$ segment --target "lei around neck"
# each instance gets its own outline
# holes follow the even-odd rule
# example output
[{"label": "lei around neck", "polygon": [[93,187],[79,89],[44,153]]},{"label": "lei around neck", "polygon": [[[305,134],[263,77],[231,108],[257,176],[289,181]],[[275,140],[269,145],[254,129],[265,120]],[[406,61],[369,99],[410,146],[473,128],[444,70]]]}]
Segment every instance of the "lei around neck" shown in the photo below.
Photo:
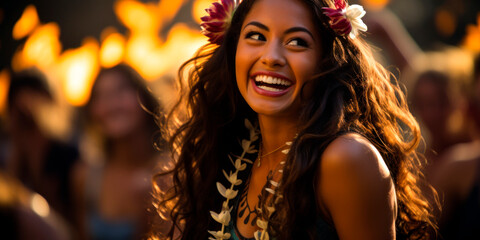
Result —
[{"label": "lei around neck", "polygon": [[[245,119],[245,126],[249,132],[249,139],[243,139],[241,142],[243,152],[240,156],[230,155],[228,157],[236,170],[228,173],[224,170],[222,170],[225,177],[231,185],[227,188],[222,183],[218,182],[216,183],[217,189],[221,196],[225,198],[220,212],[210,211],[211,217],[217,222],[221,224],[221,229],[217,231],[211,230],[207,231],[212,235],[209,240],[217,240],[230,239],[232,235],[224,230],[230,224],[231,218],[231,212],[233,208],[229,205],[230,201],[236,197],[239,191],[233,188],[243,183],[238,177],[239,172],[245,170],[247,167],[246,163],[253,164],[253,161],[246,158],[246,154],[252,154],[258,152],[254,143],[259,137],[259,132],[251,123],[248,119]],[[268,221],[259,216],[255,224],[261,229],[254,232],[254,238],[257,240],[268,240],[270,239],[268,231]],[[273,195],[273,200],[274,204],[283,197],[283,196],[276,191],[281,183],[270,180],[271,187],[266,187],[265,189],[268,193]],[[268,219],[275,211],[274,205],[270,206],[266,206],[267,214]],[[284,154],[288,154],[289,148],[281,151]],[[280,164],[284,165],[286,161],[281,161]],[[279,173],[283,173],[283,169],[279,169]],[[286,145],[291,145],[291,142],[287,142]]]}]

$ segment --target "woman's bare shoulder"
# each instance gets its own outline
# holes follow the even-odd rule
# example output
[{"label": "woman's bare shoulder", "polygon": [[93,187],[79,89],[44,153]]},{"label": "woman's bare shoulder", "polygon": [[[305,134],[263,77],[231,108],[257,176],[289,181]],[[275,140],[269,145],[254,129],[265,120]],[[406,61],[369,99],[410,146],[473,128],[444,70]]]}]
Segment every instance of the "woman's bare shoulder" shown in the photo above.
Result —
[{"label": "woman's bare shoulder", "polygon": [[341,239],[391,239],[395,234],[396,202],[394,185],[390,176],[390,172],[381,155],[372,143],[357,133],[349,133],[339,137],[329,144],[322,155],[317,173],[318,175],[316,185],[318,203],[323,212],[333,223]]},{"label": "woman's bare shoulder", "polygon": [[357,133],[348,133],[337,138],[328,145],[321,157],[321,164],[322,168],[328,168],[328,170],[344,170],[353,169],[360,174],[368,174],[377,173],[382,177],[389,176],[389,171],[381,155],[374,145],[369,140]]}]

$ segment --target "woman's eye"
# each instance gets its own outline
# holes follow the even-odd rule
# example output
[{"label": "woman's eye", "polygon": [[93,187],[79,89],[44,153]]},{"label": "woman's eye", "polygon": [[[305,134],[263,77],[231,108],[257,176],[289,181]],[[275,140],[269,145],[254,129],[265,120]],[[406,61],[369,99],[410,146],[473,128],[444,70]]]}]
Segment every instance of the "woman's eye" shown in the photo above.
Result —
[{"label": "woman's eye", "polygon": [[304,40],[300,38],[296,38],[291,40],[287,43],[287,45],[292,46],[298,46],[305,47],[309,47],[308,43]]},{"label": "woman's eye", "polygon": [[248,39],[250,39],[258,41],[264,41],[266,40],[264,36],[261,34],[257,32],[251,32],[246,35],[247,40]]}]

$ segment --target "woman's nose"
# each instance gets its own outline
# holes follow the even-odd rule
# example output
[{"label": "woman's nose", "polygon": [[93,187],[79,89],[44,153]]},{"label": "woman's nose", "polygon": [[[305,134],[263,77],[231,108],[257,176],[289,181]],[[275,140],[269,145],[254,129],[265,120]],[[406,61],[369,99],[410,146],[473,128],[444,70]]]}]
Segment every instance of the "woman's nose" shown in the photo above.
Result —
[{"label": "woman's nose", "polygon": [[265,50],[264,48],[263,54],[261,58],[261,63],[270,68],[280,67],[285,65],[286,64],[286,60],[283,53],[282,45],[281,43],[273,42],[269,42],[271,43],[265,45]]}]

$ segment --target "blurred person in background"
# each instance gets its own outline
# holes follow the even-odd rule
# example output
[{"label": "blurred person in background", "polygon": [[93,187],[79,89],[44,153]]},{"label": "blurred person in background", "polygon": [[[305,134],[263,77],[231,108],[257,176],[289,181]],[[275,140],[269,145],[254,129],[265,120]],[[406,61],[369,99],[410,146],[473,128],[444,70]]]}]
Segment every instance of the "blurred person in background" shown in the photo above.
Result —
[{"label": "blurred person in background", "polygon": [[455,144],[468,141],[469,137],[462,131],[458,131],[452,128],[452,119],[459,106],[459,101],[462,97],[459,91],[459,83],[454,82],[452,78],[446,74],[435,70],[426,70],[418,75],[412,89],[412,109],[424,128],[422,129],[427,142],[427,148],[424,153],[428,163],[426,170],[427,177],[431,175],[439,165],[442,158],[441,157],[445,150]]},{"label": "blurred person in background", "polygon": [[77,148],[57,139],[50,130],[55,125],[60,126],[65,124],[60,122],[48,123],[51,119],[59,120],[51,115],[60,114],[55,109],[56,100],[48,85],[45,77],[38,70],[28,70],[13,75],[8,92],[8,112],[7,121],[10,140],[8,148],[7,168],[11,175],[19,179],[23,185],[44,197],[50,206],[72,225],[76,219],[75,211],[72,211],[73,202],[71,174],[75,165],[79,158],[79,153]]},{"label": "blurred person in background", "polygon": [[67,229],[63,222],[50,209],[44,198],[26,188],[16,179],[3,170],[0,170],[0,225],[2,239],[15,240],[28,240],[32,239],[43,240],[54,240],[71,239]]},{"label": "blurred person in background", "polygon": [[86,148],[90,151],[98,151],[100,154],[95,157],[89,151],[85,155],[95,159],[87,159],[91,164],[85,164],[77,170],[76,176],[77,188],[80,198],[85,200],[83,205],[79,206],[85,213],[85,226],[81,226],[87,233],[89,239],[141,239],[148,231],[150,218],[147,209],[152,203],[150,195],[152,173],[156,165],[167,160],[155,147],[154,142],[158,143],[162,141],[158,134],[157,118],[153,117],[161,110],[157,99],[149,92],[143,79],[131,68],[125,65],[119,65],[112,68],[101,70],[92,88],[90,100],[86,107],[88,117],[87,126],[89,133],[88,143],[98,149]]},{"label": "blurred person in background", "polygon": [[472,135],[472,142],[455,145],[445,153],[443,163],[433,177],[433,184],[437,189],[443,198],[443,210],[442,214],[438,214],[440,231],[441,235],[445,240],[454,239],[460,239],[464,240],[475,239],[480,239],[480,55],[475,59],[474,70],[474,75],[472,82],[467,86],[468,92],[468,104],[466,115],[471,122],[469,131]]}]

